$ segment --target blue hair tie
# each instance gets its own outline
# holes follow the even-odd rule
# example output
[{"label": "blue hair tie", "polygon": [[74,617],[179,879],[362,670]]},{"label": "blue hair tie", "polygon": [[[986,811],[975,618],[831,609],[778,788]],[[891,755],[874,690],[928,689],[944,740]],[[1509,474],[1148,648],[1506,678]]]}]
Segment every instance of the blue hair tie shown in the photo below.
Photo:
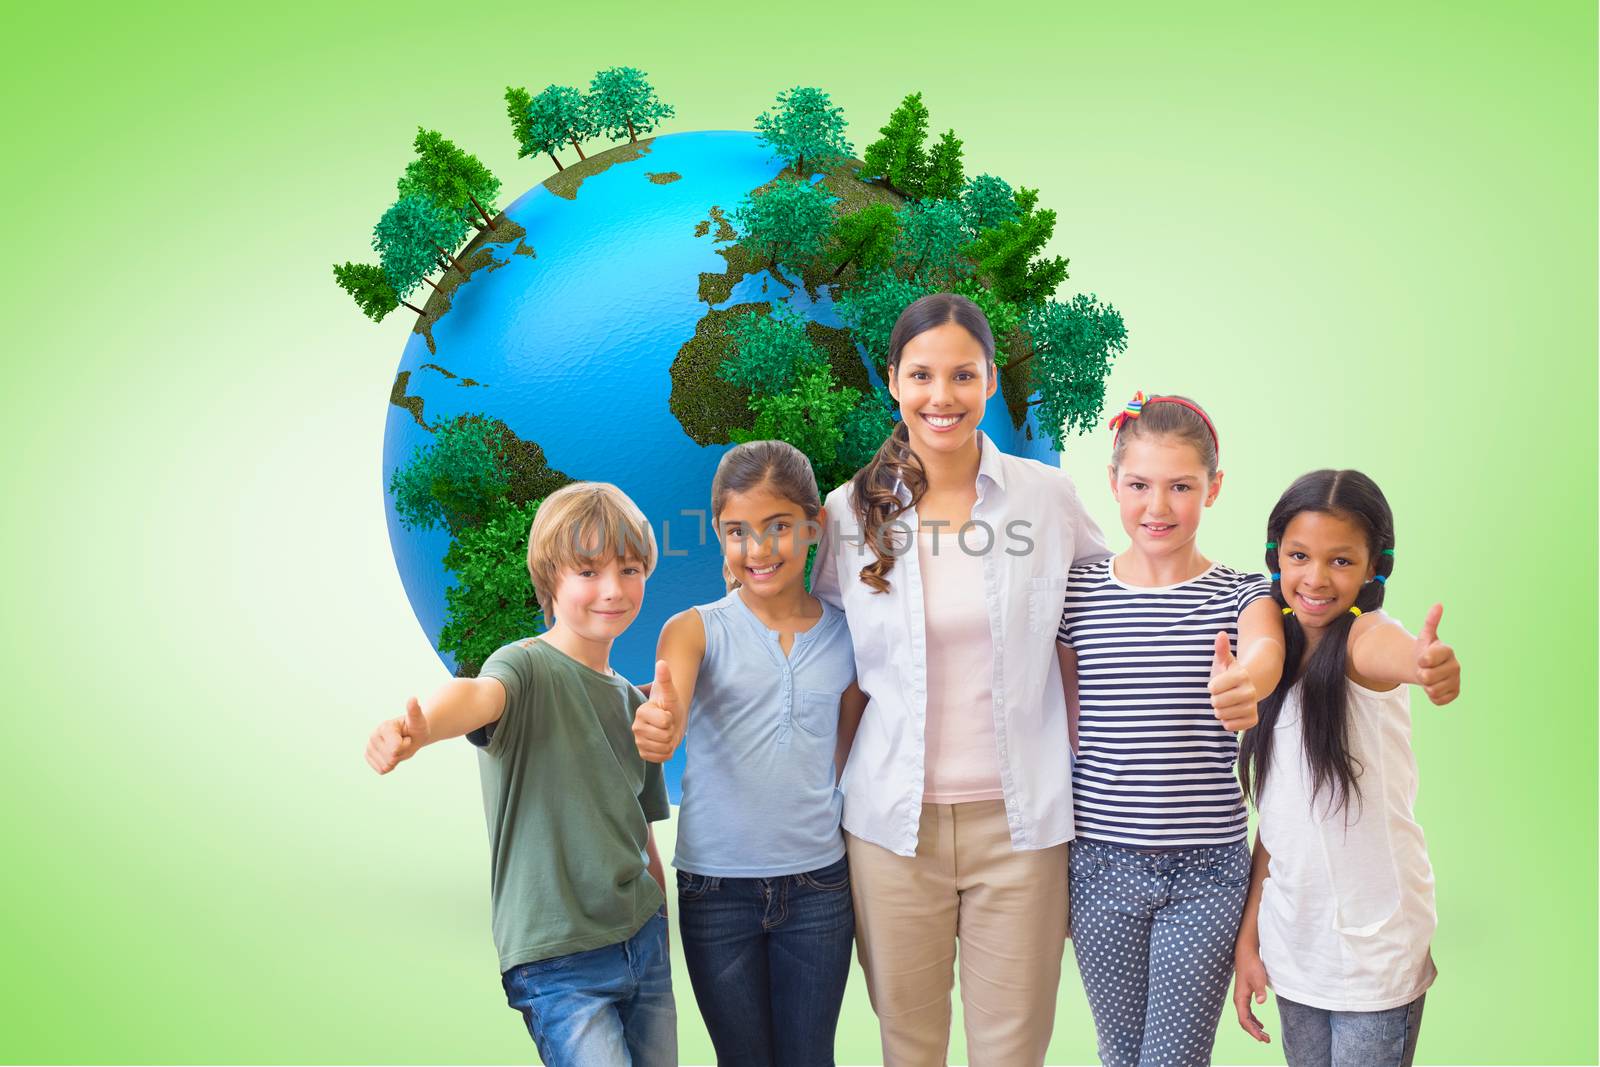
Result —
[{"label": "blue hair tie", "polygon": [[1374,580],[1382,584],[1386,584],[1386,577],[1383,575],[1374,575]]},{"label": "blue hair tie", "polygon": [[1273,572],[1270,576],[1271,580],[1276,581],[1281,580],[1281,573]]}]

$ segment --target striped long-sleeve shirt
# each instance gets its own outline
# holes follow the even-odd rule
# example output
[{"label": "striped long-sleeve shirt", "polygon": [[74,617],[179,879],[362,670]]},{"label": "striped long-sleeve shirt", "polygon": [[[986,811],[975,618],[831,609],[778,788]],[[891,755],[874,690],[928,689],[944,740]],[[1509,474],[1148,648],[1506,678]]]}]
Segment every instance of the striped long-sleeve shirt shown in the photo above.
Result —
[{"label": "striped long-sleeve shirt", "polygon": [[1238,618],[1247,605],[1271,591],[1264,576],[1241,574],[1217,563],[1195,579],[1169,587],[1133,587],[1118,580],[1108,560],[1070,569],[1065,607],[1057,638],[1076,652],[1080,708],[1079,747],[1072,775],[1076,836],[1133,848],[1154,849],[1222,845],[1245,840],[1247,817],[1235,771],[1238,743],[1213,714],[1208,687],[1216,633],[1226,631],[1237,648]]}]

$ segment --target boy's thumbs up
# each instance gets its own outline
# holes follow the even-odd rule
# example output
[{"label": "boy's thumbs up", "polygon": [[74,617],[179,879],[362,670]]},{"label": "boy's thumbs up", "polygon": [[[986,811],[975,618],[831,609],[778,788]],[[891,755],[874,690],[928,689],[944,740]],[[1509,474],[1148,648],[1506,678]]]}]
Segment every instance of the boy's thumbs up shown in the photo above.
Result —
[{"label": "boy's thumbs up", "polygon": [[658,661],[648,700],[637,709],[632,727],[637,748],[642,758],[648,761],[660,763],[670,759],[681,737],[677,697],[666,661]]},{"label": "boy's thumbs up", "polygon": [[1460,666],[1451,647],[1441,642],[1438,637],[1438,625],[1442,617],[1442,604],[1435,604],[1428,612],[1416,643],[1417,684],[1423,687],[1430,701],[1436,705],[1448,704],[1460,694]]},{"label": "boy's thumbs up", "polygon": [[386,720],[377,727],[370,736],[366,752],[366,759],[370,766],[380,774],[385,774],[413,755],[430,741],[430,728],[417,699],[413,697],[408,700],[406,711],[403,716]]},{"label": "boy's thumbs up", "polygon": [[427,721],[423,714],[418,701],[415,697],[411,697],[408,701],[402,728],[403,735],[409,738],[419,738],[426,737],[429,731]]}]

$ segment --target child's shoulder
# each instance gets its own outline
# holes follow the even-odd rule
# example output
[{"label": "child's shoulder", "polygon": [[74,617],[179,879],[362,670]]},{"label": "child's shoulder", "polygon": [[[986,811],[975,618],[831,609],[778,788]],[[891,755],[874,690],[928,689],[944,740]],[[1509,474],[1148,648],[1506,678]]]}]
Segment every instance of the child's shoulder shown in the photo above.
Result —
[{"label": "child's shoulder", "polygon": [[1080,593],[1096,589],[1111,584],[1110,556],[1102,559],[1069,567],[1067,577],[1069,594],[1075,591]]},{"label": "child's shoulder", "polygon": [[500,647],[485,660],[479,671],[479,675],[499,678],[504,682],[510,674],[521,688],[544,679],[550,672],[561,655],[538,636],[532,636],[515,640]]},{"label": "child's shoulder", "polygon": [[1202,577],[1235,589],[1244,587],[1259,586],[1263,588],[1270,588],[1270,580],[1266,575],[1256,572],[1240,571],[1220,562],[1214,564],[1209,572]]}]

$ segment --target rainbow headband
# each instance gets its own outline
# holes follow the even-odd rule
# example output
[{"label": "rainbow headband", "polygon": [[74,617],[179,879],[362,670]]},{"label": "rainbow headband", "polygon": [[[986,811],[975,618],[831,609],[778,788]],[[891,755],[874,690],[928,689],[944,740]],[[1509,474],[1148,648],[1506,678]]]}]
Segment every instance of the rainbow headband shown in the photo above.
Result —
[{"label": "rainbow headband", "polygon": [[1220,455],[1220,442],[1213,423],[1203,410],[1193,403],[1177,397],[1169,396],[1155,396],[1147,398],[1141,389],[1136,392],[1133,398],[1125,405],[1123,410],[1119,412],[1109,420],[1108,427],[1114,431],[1114,441],[1126,423],[1140,417],[1143,409],[1147,404],[1160,402],[1178,404],[1191,410],[1201,418],[1212,435],[1214,444]]}]

